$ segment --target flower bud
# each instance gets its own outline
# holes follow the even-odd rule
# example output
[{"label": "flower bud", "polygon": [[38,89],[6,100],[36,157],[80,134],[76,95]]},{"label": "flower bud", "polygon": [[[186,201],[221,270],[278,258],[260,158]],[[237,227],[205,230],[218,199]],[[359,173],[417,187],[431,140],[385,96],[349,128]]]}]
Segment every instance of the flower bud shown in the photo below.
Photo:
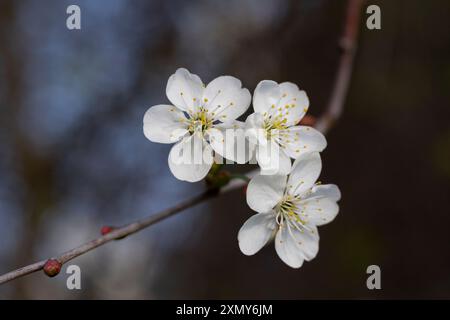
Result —
[{"label": "flower bud", "polygon": [[115,229],[114,227],[110,226],[103,226],[101,229],[101,234],[104,235],[108,234],[109,233]]},{"label": "flower bud", "polygon": [[[116,228],[118,227],[108,226],[103,226],[101,229],[101,233],[103,236],[110,233],[111,232],[118,229]],[[124,236],[116,238],[115,240],[119,240],[123,239],[128,235],[124,235]]]},{"label": "flower bud", "polygon": [[56,276],[60,272],[62,265],[58,260],[54,259],[48,259],[43,268],[44,272],[47,276],[52,277]]}]

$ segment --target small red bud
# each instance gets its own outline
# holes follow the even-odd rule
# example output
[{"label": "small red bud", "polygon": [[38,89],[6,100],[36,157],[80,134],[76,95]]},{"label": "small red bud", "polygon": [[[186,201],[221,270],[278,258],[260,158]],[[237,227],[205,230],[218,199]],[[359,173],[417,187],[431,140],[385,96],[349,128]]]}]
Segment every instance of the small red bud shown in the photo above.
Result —
[{"label": "small red bud", "polygon": [[114,227],[108,226],[103,226],[101,229],[101,234],[104,235],[105,235],[109,233],[115,229]]},{"label": "small red bud", "polygon": [[47,276],[52,277],[56,276],[60,272],[62,265],[58,260],[54,259],[48,259],[43,268],[44,272]]},{"label": "small red bud", "polygon": [[244,195],[246,194],[247,190],[248,184],[246,184],[242,187],[242,191]]}]

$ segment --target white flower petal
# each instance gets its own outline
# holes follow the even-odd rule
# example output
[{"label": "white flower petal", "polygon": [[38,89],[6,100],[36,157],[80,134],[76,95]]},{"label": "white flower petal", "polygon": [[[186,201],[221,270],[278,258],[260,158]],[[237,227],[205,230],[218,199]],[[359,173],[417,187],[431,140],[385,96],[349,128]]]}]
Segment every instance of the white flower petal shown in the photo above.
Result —
[{"label": "white flower petal", "polygon": [[215,152],[224,158],[235,162],[239,164],[243,164],[249,161],[253,155],[255,146],[246,139],[246,133],[243,122],[237,121],[236,120],[227,124],[221,124],[207,130],[210,145],[211,145]]},{"label": "white flower petal", "polygon": [[302,211],[306,218],[307,223],[319,226],[326,224],[334,220],[337,215],[339,211],[339,207],[336,202],[328,198],[323,198],[319,199],[306,201],[302,201],[300,205]]},{"label": "white flower petal", "polygon": [[260,144],[257,146],[256,153],[256,159],[258,164],[261,168],[261,170],[268,174],[274,173],[278,171],[280,167],[280,155],[281,151],[278,144],[272,140],[268,140],[268,142],[266,145]]},{"label": "white flower petal", "polygon": [[339,201],[341,197],[341,193],[337,185],[331,184],[323,184],[325,185],[320,185],[314,186],[311,190],[311,192],[308,197],[304,198],[305,200],[307,199],[328,198],[331,200],[335,201]]},{"label": "white flower petal", "polygon": [[262,114],[269,111],[272,105],[276,105],[278,102],[281,95],[279,85],[275,81],[267,80],[262,80],[257,86],[254,92],[253,99],[253,107],[256,112]]},{"label": "white flower petal", "polygon": [[252,255],[258,252],[271,238],[274,232],[276,225],[275,218],[273,212],[268,213],[262,213],[256,214],[250,217],[243,225],[239,231],[238,236],[239,247],[242,252],[246,255]]},{"label": "white flower petal", "polygon": [[203,100],[205,107],[213,118],[225,123],[236,119],[244,113],[249,107],[251,100],[251,94],[247,89],[243,88],[240,80],[231,76],[222,76],[215,79],[209,83],[204,91]]},{"label": "white flower petal", "polygon": [[261,175],[256,175],[249,183],[247,189],[247,202],[250,208],[255,211],[260,213],[267,212],[271,211],[275,206],[281,199],[283,195],[286,184],[286,176],[282,175],[265,176]]},{"label": "white flower petal", "polygon": [[313,191],[308,196],[300,201],[299,208],[302,218],[307,221],[307,223],[319,226],[329,223],[335,218],[339,211],[339,205],[335,202],[340,199],[341,194],[337,186],[330,184],[328,185],[324,185],[314,186],[311,191]]},{"label": "white flower petal", "polygon": [[208,143],[201,137],[196,134],[185,138],[181,141],[173,146],[169,154],[169,160],[168,158],[169,167],[171,171],[177,179],[184,181],[193,182],[199,181],[206,176],[213,163],[213,154],[212,149]]},{"label": "white flower petal", "polygon": [[191,73],[186,69],[180,68],[172,75],[169,78],[166,89],[166,94],[168,98],[175,106],[184,111],[192,113],[192,112],[196,111],[198,107],[201,103],[201,99],[203,95],[204,86],[200,78],[196,75]]},{"label": "white flower petal", "polygon": [[261,174],[266,175],[280,174],[285,175],[289,174],[291,170],[292,165],[291,160],[287,154],[282,150],[277,142],[273,139],[270,139],[267,144],[258,144],[256,151],[256,159],[258,163],[261,168]]},{"label": "white flower petal", "polygon": [[310,152],[320,152],[324,150],[327,144],[327,142],[323,134],[317,130],[311,127],[305,126],[294,126],[280,132],[283,134],[280,137],[280,144],[286,146],[284,150],[290,157],[295,159],[299,157],[300,154]]},{"label": "white flower petal", "polygon": [[316,228],[311,226],[311,230],[303,230],[301,231],[291,226],[285,224],[277,233],[275,240],[275,249],[280,258],[287,264],[293,268],[300,268],[304,260],[309,261],[316,257],[319,247],[319,236]]},{"label": "white flower petal", "polygon": [[286,226],[282,226],[278,231],[275,238],[275,249],[277,253],[281,260],[289,266],[293,268],[300,268],[302,265],[305,258],[301,252],[292,240],[289,234]]},{"label": "white flower petal", "polygon": [[263,114],[265,116],[272,116],[272,119],[277,118],[286,119],[286,125],[288,126],[297,125],[307,111],[309,106],[309,100],[305,92],[306,91],[299,90],[298,86],[289,82],[284,82],[278,85],[277,82],[265,80],[260,82],[255,90],[253,101],[253,105],[256,112]]},{"label": "white flower petal", "polygon": [[277,106],[278,108],[282,108],[282,114],[286,117],[287,121],[286,123],[288,126],[297,125],[304,116],[307,111],[309,107],[309,100],[307,96],[305,91],[299,89],[297,85],[293,83],[288,82],[280,83],[281,98]]},{"label": "white flower petal", "polygon": [[289,189],[289,193],[295,195],[301,195],[313,186],[320,174],[322,166],[320,155],[316,151],[311,153],[305,153],[300,155],[294,162],[288,182]]},{"label": "white flower petal", "polygon": [[187,127],[186,118],[182,112],[173,106],[167,105],[157,105],[148,109],[144,115],[143,128],[145,136],[151,141],[159,143],[173,143],[181,139],[184,135],[188,133]]},{"label": "white flower petal", "polygon": [[[292,165],[291,159],[283,150],[279,149],[279,154],[272,157],[263,161],[271,161],[271,166],[261,166],[261,175],[272,175],[276,174],[287,175],[290,173]],[[265,147],[263,146],[258,149],[261,154],[265,154],[269,152],[263,151]]]},{"label": "white flower petal", "polygon": [[264,118],[262,114],[258,113],[253,113],[247,117],[245,122],[246,134],[249,141],[253,144],[267,145],[267,141],[266,134],[264,128]]},{"label": "white flower petal", "polygon": [[305,258],[305,260],[309,261],[315,258],[319,250],[319,236],[317,228],[313,226],[308,226],[309,230],[305,229],[301,231],[295,228],[290,227],[291,235],[290,240],[292,244],[297,246],[300,251]]},{"label": "white flower petal", "polygon": [[279,170],[277,174],[280,174],[287,175],[290,173],[292,166],[292,162],[289,156],[282,150],[280,153],[280,166]]}]

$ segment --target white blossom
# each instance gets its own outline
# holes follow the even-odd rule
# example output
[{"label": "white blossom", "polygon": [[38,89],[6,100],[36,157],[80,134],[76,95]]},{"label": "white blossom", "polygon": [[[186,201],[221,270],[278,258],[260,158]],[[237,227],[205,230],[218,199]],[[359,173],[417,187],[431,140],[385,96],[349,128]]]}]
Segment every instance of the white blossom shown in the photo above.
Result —
[{"label": "white blossom", "polygon": [[150,108],[144,116],[144,134],[151,141],[161,143],[176,143],[171,149],[168,160],[170,169],[176,178],[191,182],[199,181],[205,177],[213,162],[213,150],[220,155],[231,160],[244,161],[238,157],[240,155],[227,154],[228,150],[233,149],[237,139],[245,139],[245,133],[230,139],[225,139],[225,130],[230,129],[244,128],[244,123],[235,120],[248,109],[251,101],[251,96],[249,91],[241,86],[241,81],[231,76],[221,76],[215,79],[205,86],[199,77],[180,67],[169,79],[166,88],[166,94],[172,105],[157,105]]},{"label": "white blossom", "polygon": [[339,210],[337,202],[340,198],[340,191],[336,185],[323,185],[316,183],[321,171],[321,160],[318,152],[304,153],[295,160],[289,175],[257,175],[250,182],[247,189],[247,202],[251,209],[259,213],[250,217],[240,229],[238,236],[240,250],[247,255],[252,255],[259,251],[265,244],[275,236],[275,248],[278,255],[286,264],[293,268],[298,268],[302,266],[304,260],[309,261],[317,255],[319,247],[319,236],[317,227],[330,222],[334,219]]},{"label": "white blossom", "polygon": [[249,139],[256,147],[256,159],[262,170],[262,174],[288,174],[291,168],[291,158],[296,159],[301,155],[305,153],[322,151],[326,146],[326,139],[321,133],[312,127],[299,125],[298,124],[309,108],[309,99],[304,91],[299,90],[298,86],[290,82],[286,82],[279,84],[273,81],[265,80],[259,83],[255,90],[253,98],[253,107],[255,112],[248,117],[246,121],[246,132]]}]

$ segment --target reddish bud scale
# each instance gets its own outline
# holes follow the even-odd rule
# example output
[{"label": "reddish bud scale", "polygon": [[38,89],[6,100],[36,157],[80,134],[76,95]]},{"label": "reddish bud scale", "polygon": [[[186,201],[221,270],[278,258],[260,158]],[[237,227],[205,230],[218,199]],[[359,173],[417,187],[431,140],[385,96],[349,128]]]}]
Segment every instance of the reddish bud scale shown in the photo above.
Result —
[{"label": "reddish bud scale", "polygon": [[101,234],[104,235],[105,235],[109,233],[115,229],[114,227],[108,226],[103,226],[101,229]]},{"label": "reddish bud scale", "polygon": [[58,260],[54,259],[48,259],[43,268],[44,272],[47,276],[52,277],[56,276],[60,272],[62,265]]}]

